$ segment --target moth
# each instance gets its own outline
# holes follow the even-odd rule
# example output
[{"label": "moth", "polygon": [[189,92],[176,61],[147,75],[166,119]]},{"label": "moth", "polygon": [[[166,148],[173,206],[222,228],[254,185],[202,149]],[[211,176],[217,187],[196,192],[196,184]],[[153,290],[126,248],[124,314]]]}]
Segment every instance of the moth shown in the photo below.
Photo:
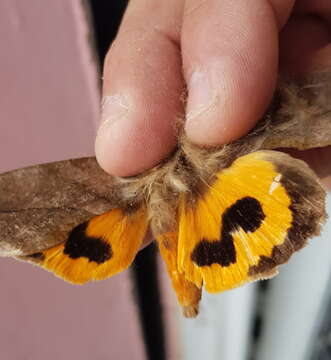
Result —
[{"label": "moth", "polygon": [[75,284],[108,278],[129,267],[141,247],[146,234],[150,230],[158,245],[185,317],[197,316],[202,287],[210,293],[218,293],[255,280],[271,278],[277,273],[278,266],[288,261],[292,254],[302,248],[309,238],[319,234],[325,218],[325,193],[317,177],[306,163],[274,149],[283,148],[306,149],[331,145],[331,72],[315,73],[308,78],[280,83],[272,106],[260,122],[245,137],[224,146],[207,149],[192,145],[183,133],[179,136],[177,149],[169,158],[145,173],[129,178],[115,178],[102,171],[94,158],[84,158],[39,165],[4,173],[0,177],[0,256],[11,257],[36,264]]}]

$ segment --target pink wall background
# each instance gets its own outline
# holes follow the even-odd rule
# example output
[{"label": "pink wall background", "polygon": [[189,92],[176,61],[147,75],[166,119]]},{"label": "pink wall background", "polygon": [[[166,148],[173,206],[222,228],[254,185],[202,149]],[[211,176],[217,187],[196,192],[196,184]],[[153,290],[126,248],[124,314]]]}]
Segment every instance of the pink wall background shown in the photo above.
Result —
[{"label": "pink wall background", "polygon": [[0,5],[0,40],[2,47],[0,58],[1,90],[0,103],[0,144],[3,155],[0,164],[2,171],[35,163],[39,163],[72,157],[84,156],[93,154],[94,135],[98,119],[99,100],[98,93],[98,83],[94,58],[89,46],[90,33],[86,23],[86,18],[80,0],[67,1],[63,0],[51,1],[35,0],[27,2],[23,0],[1,0]]},{"label": "pink wall background", "polygon": [[[0,172],[28,165],[93,154],[93,144],[99,113],[98,79],[94,56],[91,50],[90,34],[81,0],[32,1],[18,0],[1,0],[0,5],[0,41],[2,48],[0,59],[0,155]],[[132,359],[138,360],[145,358],[136,308],[132,296],[132,285],[127,272],[108,280],[82,287],[69,285],[36,267],[8,259],[0,259],[0,279],[1,285],[0,308],[1,315],[0,328],[0,360],[42,360],[77,359],[81,360]],[[168,313],[177,313],[172,297],[166,296],[165,303]],[[175,353],[175,339],[170,337],[169,344],[170,358],[179,359]],[[166,331],[171,335],[173,326]],[[169,287],[164,284],[165,293]]]}]

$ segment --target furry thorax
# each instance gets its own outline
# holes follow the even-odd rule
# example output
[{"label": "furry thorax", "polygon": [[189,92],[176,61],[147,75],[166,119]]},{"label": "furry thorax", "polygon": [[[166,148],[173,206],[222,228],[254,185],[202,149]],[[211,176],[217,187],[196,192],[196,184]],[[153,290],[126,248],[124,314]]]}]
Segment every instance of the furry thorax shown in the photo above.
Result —
[{"label": "furry thorax", "polygon": [[118,179],[121,195],[128,208],[143,203],[147,206],[148,214],[154,236],[170,231],[176,227],[176,214],[180,196],[185,193],[193,202],[213,180],[216,173],[229,166],[236,158],[258,150],[267,150],[281,148],[296,148],[301,150],[329,145],[329,140],[331,136],[331,124],[330,120],[331,110],[331,72],[322,72],[294,81],[280,82],[268,111],[253,129],[245,136],[229,144],[218,147],[206,149],[192,144],[183,133],[179,137],[177,149],[170,157],[152,169],[138,176]]}]

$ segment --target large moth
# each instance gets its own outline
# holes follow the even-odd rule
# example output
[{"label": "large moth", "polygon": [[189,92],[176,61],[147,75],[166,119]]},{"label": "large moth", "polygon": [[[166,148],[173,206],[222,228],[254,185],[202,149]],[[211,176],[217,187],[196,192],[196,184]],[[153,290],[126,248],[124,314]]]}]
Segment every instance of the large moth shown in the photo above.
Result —
[{"label": "large moth", "polygon": [[209,292],[221,292],[254,280],[270,278],[276,274],[278,265],[286,262],[294,252],[303,247],[309,238],[320,233],[321,226],[326,217],[324,201],[325,193],[315,173],[304,162],[274,149],[283,148],[307,149],[331,145],[331,74],[325,71],[304,79],[280,83],[270,110],[249,134],[234,142],[217,148],[205,149],[191,144],[183,134],[179,136],[177,150],[170,157],[154,168],[137,176],[123,179],[110,176],[100,169],[94,158],[84,158],[34,166],[5,173],[0,176],[0,256],[12,257],[37,264],[70,282],[78,284],[107,278],[129,267],[142,244],[147,232],[151,231],[158,243],[184,315],[188,317],[197,316],[202,286]]}]

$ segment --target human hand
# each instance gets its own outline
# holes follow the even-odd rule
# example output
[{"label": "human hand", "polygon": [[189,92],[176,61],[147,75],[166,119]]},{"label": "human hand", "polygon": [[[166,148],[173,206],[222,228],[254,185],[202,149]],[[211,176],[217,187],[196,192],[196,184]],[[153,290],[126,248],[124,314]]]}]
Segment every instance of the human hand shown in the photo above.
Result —
[{"label": "human hand", "polygon": [[[331,63],[331,5],[329,0],[235,0],[160,0],[156,2],[149,0],[131,0],[117,37],[108,53],[105,63],[103,93],[104,97],[103,120],[96,141],[96,155],[101,166],[112,174],[122,176],[133,175],[152,167],[174,150],[176,143],[176,118],[185,116],[185,132],[194,143],[205,145],[220,145],[236,139],[245,134],[264,113],[272,96],[279,71],[283,75],[298,75],[329,67]],[[331,147],[320,150],[307,152],[310,163],[323,176],[331,188],[331,162],[324,159],[330,159]],[[186,110],[182,98],[187,83],[188,94]]]}]

